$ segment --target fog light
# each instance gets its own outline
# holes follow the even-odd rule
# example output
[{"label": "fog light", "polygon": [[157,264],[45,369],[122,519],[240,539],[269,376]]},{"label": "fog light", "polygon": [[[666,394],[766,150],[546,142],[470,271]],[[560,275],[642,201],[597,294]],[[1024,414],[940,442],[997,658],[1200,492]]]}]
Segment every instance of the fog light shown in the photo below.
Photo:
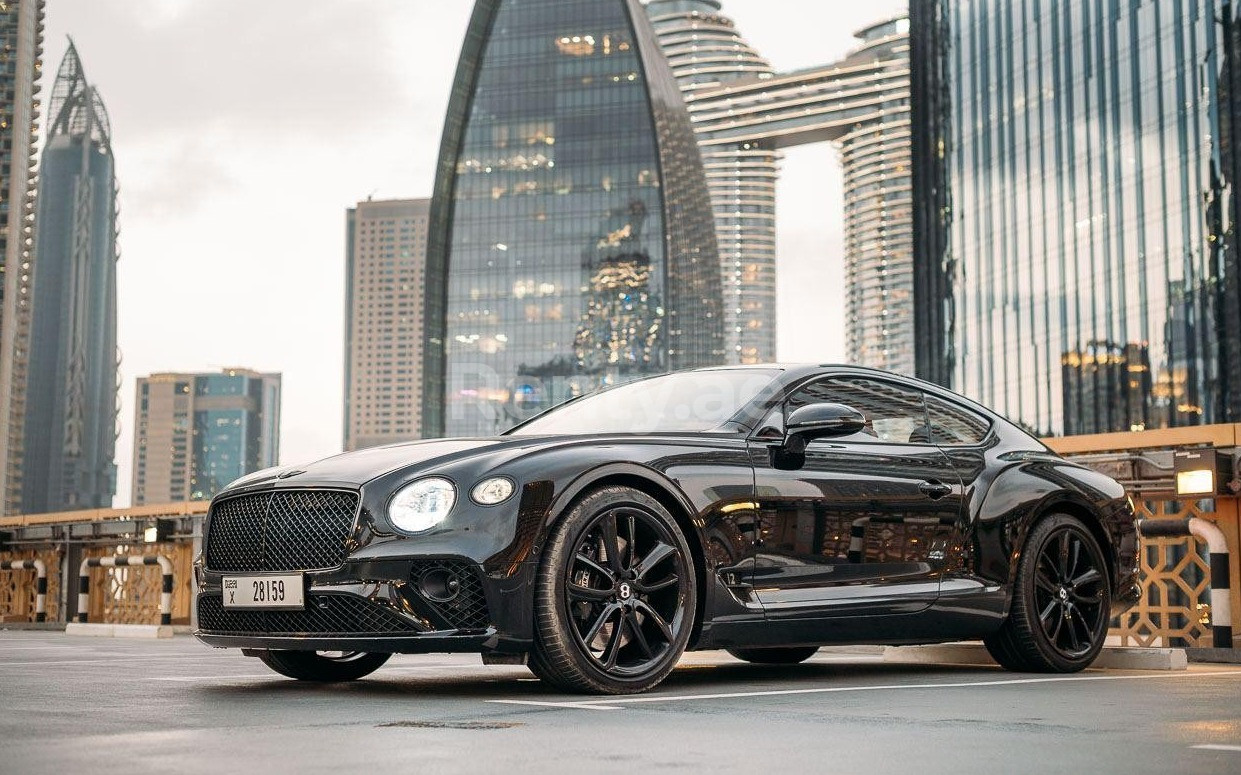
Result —
[{"label": "fog light", "polygon": [[443,569],[437,569],[428,573],[420,580],[418,585],[419,591],[424,597],[434,602],[441,603],[450,602],[460,594],[461,583],[453,572]]}]

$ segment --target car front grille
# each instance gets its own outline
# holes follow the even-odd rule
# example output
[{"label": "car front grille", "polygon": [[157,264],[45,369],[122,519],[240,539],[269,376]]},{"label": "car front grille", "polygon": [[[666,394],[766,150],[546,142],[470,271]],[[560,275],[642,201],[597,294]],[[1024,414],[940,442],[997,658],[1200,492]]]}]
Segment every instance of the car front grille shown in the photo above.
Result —
[{"label": "car front grille", "polygon": [[305,610],[294,611],[273,611],[250,609],[225,608],[219,595],[203,595],[198,598],[198,626],[201,631],[216,634],[241,635],[304,635],[345,637],[387,635],[413,632],[415,628],[394,613],[375,603],[355,595],[337,594],[307,595]]},{"label": "car front grille", "polygon": [[358,493],[338,490],[287,490],[240,496],[219,501],[212,506],[207,524],[205,562],[207,568],[220,571],[251,572],[322,569],[339,566],[345,559],[358,505]]},{"label": "car front grille", "polygon": [[[489,615],[482,583],[475,565],[467,560],[442,559],[418,560],[411,569],[411,581],[421,597],[441,621],[438,625],[453,629],[483,629],[489,626]],[[443,595],[427,595],[428,582],[437,588],[445,587],[441,582],[456,581],[454,593]]]}]

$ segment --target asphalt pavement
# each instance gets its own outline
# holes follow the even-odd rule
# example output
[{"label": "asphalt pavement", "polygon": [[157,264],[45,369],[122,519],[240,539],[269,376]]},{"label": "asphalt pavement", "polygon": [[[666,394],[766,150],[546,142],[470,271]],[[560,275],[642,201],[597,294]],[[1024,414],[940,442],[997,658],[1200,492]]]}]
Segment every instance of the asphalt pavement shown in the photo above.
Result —
[{"label": "asphalt pavement", "polygon": [[737,773],[828,772],[1241,773],[1241,666],[1195,666],[1180,672],[1092,670],[1073,676],[1014,674],[991,667],[891,664],[864,650],[824,650],[802,666],[752,667],[721,652],[692,653],[663,685],[649,694],[619,698],[567,695],[545,687],[521,666],[485,666],[473,655],[397,656],[373,676],[349,685],[312,685],[285,679],[236,651],[208,649],[185,635],[164,641],[76,637],[57,632],[0,631],[0,773],[123,772],[128,773],[571,772],[608,773],[683,770]]}]

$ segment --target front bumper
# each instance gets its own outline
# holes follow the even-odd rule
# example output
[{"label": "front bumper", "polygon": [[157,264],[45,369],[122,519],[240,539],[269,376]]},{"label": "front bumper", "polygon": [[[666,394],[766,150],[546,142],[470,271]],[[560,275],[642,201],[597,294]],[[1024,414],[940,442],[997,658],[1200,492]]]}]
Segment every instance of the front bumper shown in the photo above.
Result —
[{"label": "front bumper", "polygon": [[225,608],[222,603],[224,577],[265,575],[229,573],[198,569],[199,593],[196,598],[198,627],[194,635],[211,647],[283,650],[339,650],[399,653],[469,652],[514,654],[528,652],[533,635],[530,575],[534,569],[525,562],[503,574],[488,574],[478,563],[463,557],[422,557],[346,562],[340,569],[303,573],[306,608],[296,611]]}]

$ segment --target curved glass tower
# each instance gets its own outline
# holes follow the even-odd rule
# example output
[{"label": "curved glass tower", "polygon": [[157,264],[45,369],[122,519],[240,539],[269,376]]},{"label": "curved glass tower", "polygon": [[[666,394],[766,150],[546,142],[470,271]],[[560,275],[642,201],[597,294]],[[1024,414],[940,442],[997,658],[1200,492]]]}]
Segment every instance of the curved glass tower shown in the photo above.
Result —
[{"label": "curved glass tower", "polygon": [[117,426],[116,260],[116,186],[107,113],[95,88],[86,81],[77,51],[71,42],[57,75],[50,104],[48,137],[42,154],[36,222],[35,260],[32,282],[32,323],[25,420],[22,511],[29,513],[110,506],[115,487],[114,456]]},{"label": "curved glass tower", "polygon": [[461,56],[442,141],[428,237],[423,416],[426,436],[493,434],[542,409],[600,385],[670,370],[723,363],[724,354],[719,262],[710,200],[695,138],[679,90],[638,0],[477,0]]}]

